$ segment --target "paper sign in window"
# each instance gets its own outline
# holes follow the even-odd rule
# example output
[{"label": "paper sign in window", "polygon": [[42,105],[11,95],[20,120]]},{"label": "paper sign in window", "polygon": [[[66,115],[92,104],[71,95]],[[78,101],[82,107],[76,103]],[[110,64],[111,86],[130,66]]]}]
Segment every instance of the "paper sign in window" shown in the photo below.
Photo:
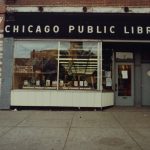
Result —
[{"label": "paper sign in window", "polygon": [[111,71],[105,71],[105,77],[106,77],[110,78],[111,76]]},{"label": "paper sign in window", "polygon": [[108,87],[112,86],[112,79],[110,78],[106,78],[106,86]]},{"label": "paper sign in window", "polygon": [[122,73],[122,79],[128,79],[128,71],[127,70],[123,70]]}]

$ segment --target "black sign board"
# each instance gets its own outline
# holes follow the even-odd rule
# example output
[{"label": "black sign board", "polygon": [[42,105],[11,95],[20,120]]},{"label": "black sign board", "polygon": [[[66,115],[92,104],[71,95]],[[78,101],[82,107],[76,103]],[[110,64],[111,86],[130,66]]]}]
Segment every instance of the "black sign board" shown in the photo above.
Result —
[{"label": "black sign board", "polygon": [[38,38],[61,39],[92,39],[123,40],[150,40],[150,14],[142,14],[120,13],[82,13],[31,13],[33,12],[27,13],[16,13],[10,13],[6,14],[5,29],[4,37],[25,38]]}]

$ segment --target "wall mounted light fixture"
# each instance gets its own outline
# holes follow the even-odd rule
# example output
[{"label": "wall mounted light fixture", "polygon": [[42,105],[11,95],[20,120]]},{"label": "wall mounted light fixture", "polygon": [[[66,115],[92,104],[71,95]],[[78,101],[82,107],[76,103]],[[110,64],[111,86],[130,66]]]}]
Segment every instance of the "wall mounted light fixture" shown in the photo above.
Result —
[{"label": "wall mounted light fixture", "polygon": [[87,7],[86,6],[82,6],[84,7],[82,8],[83,12],[87,12]]},{"label": "wall mounted light fixture", "polygon": [[42,11],[44,10],[42,6],[39,6],[38,9],[40,12],[44,12]]},{"label": "wall mounted light fixture", "polygon": [[130,8],[126,6],[125,8],[124,6],[124,12],[127,13],[131,10],[128,9]]}]

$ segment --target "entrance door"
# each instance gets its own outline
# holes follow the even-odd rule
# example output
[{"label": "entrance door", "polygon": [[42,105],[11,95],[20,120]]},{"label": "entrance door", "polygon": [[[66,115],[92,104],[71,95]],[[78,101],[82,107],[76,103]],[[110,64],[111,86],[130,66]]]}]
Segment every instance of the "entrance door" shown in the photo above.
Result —
[{"label": "entrance door", "polygon": [[146,106],[150,105],[150,64],[142,64],[142,105],[146,105],[144,106],[148,105]]},{"label": "entrance door", "polygon": [[115,96],[115,101],[116,105],[123,106],[132,106],[134,103],[134,87],[133,89],[134,81],[133,64],[131,63],[117,63],[116,66],[116,80],[115,91],[116,89]]}]

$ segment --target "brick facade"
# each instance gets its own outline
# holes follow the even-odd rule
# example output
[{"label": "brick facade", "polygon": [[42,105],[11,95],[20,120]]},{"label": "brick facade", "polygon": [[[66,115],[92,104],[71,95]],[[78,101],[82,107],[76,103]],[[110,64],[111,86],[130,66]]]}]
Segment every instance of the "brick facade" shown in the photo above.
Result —
[{"label": "brick facade", "polygon": [[2,76],[2,66],[3,62],[2,64],[3,54],[3,39],[4,25],[4,20],[5,20],[4,16],[5,10],[5,6],[2,0],[0,2],[0,97],[1,95],[1,90]]},{"label": "brick facade", "polygon": [[[19,5],[40,5],[57,6],[120,6],[137,7],[149,7],[150,5],[150,0],[8,0],[8,3],[6,4]],[[12,2],[15,1],[14,3]]]},{"label": "brick facade", "polygon": [[5,13],[5,11],[6,9],[4,4],[0,2],[0,39],[2,36],[4,26],[4,22],[5,18],[4,19]]},{"label": "brick facade", "polygon": [[0,3],[0,13],[4,13],[5,11],[5,5]]}]

